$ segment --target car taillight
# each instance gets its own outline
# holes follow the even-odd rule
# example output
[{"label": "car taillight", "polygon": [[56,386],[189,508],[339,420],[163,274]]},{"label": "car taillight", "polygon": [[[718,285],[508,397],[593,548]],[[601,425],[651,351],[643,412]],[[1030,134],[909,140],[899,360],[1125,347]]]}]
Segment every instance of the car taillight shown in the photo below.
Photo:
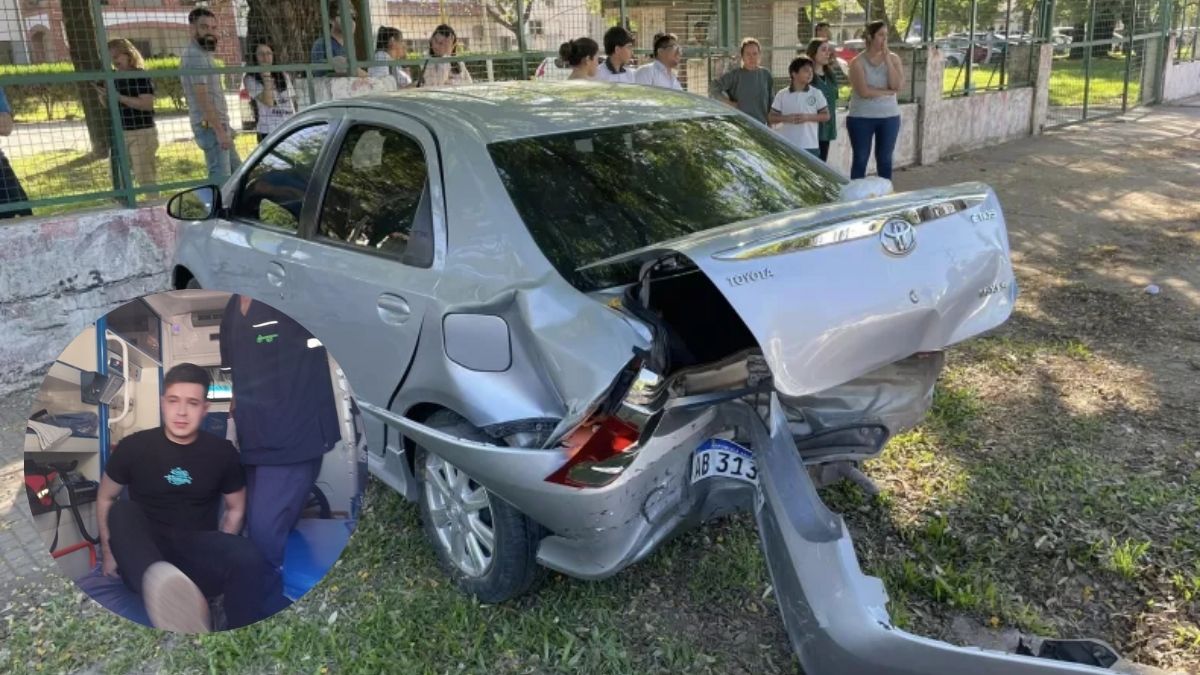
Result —
[{"label": "car taillight", "polygon": [[616,479],[634,458],[640,430],[615,416],[591,417],[563,439],[562,444],[572,453],[566,464],[545,479],[546,481],[563,485],[583,488],[604,486]]}]

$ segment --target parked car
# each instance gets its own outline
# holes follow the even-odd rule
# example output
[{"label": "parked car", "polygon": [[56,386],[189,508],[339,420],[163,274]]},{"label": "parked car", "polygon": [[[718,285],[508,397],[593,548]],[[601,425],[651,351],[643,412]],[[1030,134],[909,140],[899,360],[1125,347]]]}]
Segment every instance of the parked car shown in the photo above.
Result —
[{"label": "parked car", "polygon": [[534,77],[537,78],[551,80],[564,80],[568,79],[571,73],[571,68],[557,57],[547,57],[540,63],[535,72]]},{"label": "parked car", "polygon": [[861,39],[856,39],[852,40],[848,40],[834,47],[835,54],[838,58],[848,62],[852,61],[855,56],[865,49],[865,42]]},{"label": "parked car", "polygon": [[[294,116],[221,187],[202,187],[173,197],[167,212],[184,220],[174,261],[175,283],[234,291],[265,299],[310,329],[342,366],[366,415],[370,471],[419,506],[426,534],[442,567],[462,590],[492,604],[529,592],[547,567],[581,579],[606,579],[644,558],[672,536],[734,510],[754,511],[786,628],[806,673],[1103,673],[1073,663],[966,648],[910,635],[890,622],[882,582],[861,572],[846,525],[822,503],[816,487],[841,475],[868,482],[856,465],[878,455],[889,435],[917,424],[929,408],[946,347],[1004,323],[1017,296],[1002,210],[992,189],[978,183],[859,199],[855,183],[737,111],[707,98],[661,89],[617,85],[510,82],[339,100],[314,106]],[[1100,642],[1069,654],[1109,656]]]},{"label": "parked car", "polygon": [[960,65],[965,58],[968,48],[972,49],[973,59],[973,63],[987,63],[991,56],[991,51],[988,46],[977,42],[972,46],[969,40],[964,33],[960,35],[952,35],[936,41],[935,44],[944,51],[951,51],[958,52]]}]

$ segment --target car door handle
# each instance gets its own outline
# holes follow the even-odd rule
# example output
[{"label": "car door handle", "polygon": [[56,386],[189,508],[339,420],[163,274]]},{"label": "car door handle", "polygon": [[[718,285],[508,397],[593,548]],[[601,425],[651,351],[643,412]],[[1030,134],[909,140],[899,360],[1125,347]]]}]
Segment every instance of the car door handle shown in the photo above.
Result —
[{"label": "car door handle", "polygon": [[379,296],[377,302],[377,310],[382,322],[390,324],[403,324],[411,315],[411,308],[405,299],[397,295],[385,293]]},{"label": "car door handle", "polygon": [[286,272],[283,266],[277,262],[272,262],[268,264],[266,274],[268,282],[273,286],[280,287],[284,284],[286,277]]}]

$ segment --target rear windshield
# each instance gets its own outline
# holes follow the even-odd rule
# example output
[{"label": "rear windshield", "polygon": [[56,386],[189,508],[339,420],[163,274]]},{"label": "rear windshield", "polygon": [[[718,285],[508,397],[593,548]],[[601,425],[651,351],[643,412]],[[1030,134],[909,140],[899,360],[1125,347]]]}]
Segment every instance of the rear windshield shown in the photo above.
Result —
[{"label": "rear windshield", "polygon": [[499,174],[526,226],[547,258],[566,279],[585,291],[632,282],[631,265],[618,265],[578,272],[579,267],[639,248],[735,222],[835,201],[841,186],[835,174],[818,166],[780,137],[735,115],[670,121],[521,139],[492,144],[489,149]]}]

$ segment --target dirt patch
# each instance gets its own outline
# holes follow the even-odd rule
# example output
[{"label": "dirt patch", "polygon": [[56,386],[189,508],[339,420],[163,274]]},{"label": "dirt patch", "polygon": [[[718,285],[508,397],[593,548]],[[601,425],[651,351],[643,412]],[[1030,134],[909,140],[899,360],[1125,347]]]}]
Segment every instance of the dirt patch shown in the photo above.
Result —
[{"label": "dirt patch", "polygon": [[[992,336],[952,349],[943,391],[970,403],[967,413],[944,402],[918,440],[899,438],[870,470],[895,502],[847,514],[864,535],[858,544],[865,563],[886,579],[900,615],[915,632],[955,640],[962,634],[963,615],[996,632],[1019,629],[1105,639],[1133,660],[1185,672],[1200,672],[1200,458],[1200,419],[1200,142],[1183,136],[1200,123],[1200,111],[1177,109],[1152,129],[1136,123],[1103,123],[1004,146],[999,159],[1038,168],[1028,171],[989,170],[984,174],[1005,207],[1021,294],[1012,320]],[[945,176],[974,176],[998,162],[984,150],[948,163],[902,172],[895,181],[901,190],[947,182]],[[953,474],[957,489],[929,480],[939,472]]]}]

